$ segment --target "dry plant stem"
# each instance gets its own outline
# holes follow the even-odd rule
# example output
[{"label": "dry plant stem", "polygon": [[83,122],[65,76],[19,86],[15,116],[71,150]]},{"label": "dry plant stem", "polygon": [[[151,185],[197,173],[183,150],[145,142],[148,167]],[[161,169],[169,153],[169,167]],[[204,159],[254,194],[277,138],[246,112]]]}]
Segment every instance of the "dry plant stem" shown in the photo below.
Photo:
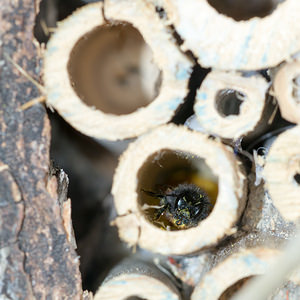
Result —
[{"label": "dry plant stem", "polygon": [[[118,140],[139,135],[154,127],[167,122],[171,119],[178,107],[182,104],[187,93],[187,87],[192,65],[189,61],[174,44],[172,36],[166,29],[157,15],[154,6],[137,0],[123,0],[119,1],[105,1],[104,8],[105,20],[102,12],[103,2],[87,5],[80,9],[61,23],[49,42],[45,55],[44,66],[44,78],[47,95],[47,102],[53,106],[65,120],[82,133],[100,139]],[[147,68],[152,64],[156,66],[161,72],[161,85],[158,94],[151,102],[139,104],[133,112],[125,114],[119,114],[107,113],[99,109],[89,106],[80,98],[72,85],[69,70],[74,61],[70,60],[74,47],[78,42],[82,42],[93,30],[107,30],[115,25],[125,29],[128,24],[133,26],[131,30],[140,33],[145,42],[143,50],[146,54],[141,58],[139,67],[144,68],[146,73],[151,76],[143,83],[148,90],[150,85],[149,81],[154,79]],[[118,61],[126,63],[127,58],[119,56],[113,60],[114,64],[107,71],[123,74],[124,69],[118,70]],[[118,96],[118,103],[126,107],[122,94]],[[113,80],[106,85],[106,90],[110,88],[115,91]],[[104,49],[106,53],[115,53],[116,49]],[[93,75],[85,71],[83,77],[90,76],[93,81]],[[133,87],[131,91],[132,95],[129,99],[134,98],[136,91]],[[148,57],[151,50],[153,54],[153,61]],[[102,102],[101,95],[97,96],[100,102],[96,106]],[[112,111],[111,107],[107,106],[105,110]],[[138,60],[132,54],[130,59]],[[106,41],[100,42],[104,48]],[[140,72],[133,68],[130,72]],[[96,59],[101,61],[101,56]],[[110,70],[116,66],[116,70]],[[101,80],[105,80],[105,75]]]},{"label": "dry plant stem", "polygon": [[44,103],[46,99],[45,96],[42,96],[35,98],[20,106],[20,110],[25,110],[29,108],[38,103]]},{"label": "dry plant stem", "polygon": [[278,101],[280,110],[282,117],[289,121],[293,123],[300,124],[300,61],[293,61],[282,66],[278,71],[275,76],[273,87],[275,95]]},{"label": "dry plant stem", "polygon": [[[118,228],[120,237],[132,246],[138,244],[143,248],[165,254],[185,254],[195,252],[205,247],[211,246],[217,242],[223,237],[234,232],[234,226],[243,210],[245,202],[246,179],[242,171],[241,166],[231,148],[226,146],[219,142],[209,139],[207,135],[197,132],[192,132],[184,127],[180,127],[173,125],[165,125],[143,136],[129,146],[122,156],[114,177],[112,192],[114,196],[118,216],[114,222]],[[149,158],[156,154],[161,155],[166,149],[184,157],[189,155],[195,158],[202,158],[218,179],[218,196],[213,210],[207,218],[202,221],[195,227],[185,230],[169,231],[163,230],[151,223],[145,216],[138,203],[141,188],[147,188],[147,182],[141,182],[143,166],[147,166]],[[151,167],[156,164],[155,160],[149,163]]]},{"label": "dry plant stem", "polygon": [[168,277],[151,264],[137,260],[127,259],[119,264],[113,269],[111,271],[97,291],[94,298],[96,300],[117,300],[126,299],[133,297],[150,300],[163,300],[167,298],[169,300],[180,300],[181,297],[177,289]]},{"label": "dry plant stem", "polygon": [[230,70],[249,70],[262,69],[274,66],[287,59],[293,54],[300,50],[300,25],[299,21],[300,9],[300,2],[297,0],[287,0],[279,4],[273,13],[263,18],[256,17],[243,21],[237,21],[218,12],[209,4],[207,0],[189,0],[185,1],[177,0],[162,0],[158,1],[152,0],[156,4],[164,7],[167,13],[167,25],[172,24],[184,42],[181,46],[183,50],[191,50],[198,59],[199,63],[205,67],[213,67],[217,69]]},{"label": "dry plant stem", "polygon": [[[258,74],[248,77],[236,72],[225,72],[213,70],[206,77],[197,93],[194,108],[200,126],[204,128],[206,132],[228,139],[237,139],[241,137],[251,135],[251,133],[259,134],[266,127],[268,119],[273,111],[273,106],[266,102],[266,95],[268,88],[268,84],[264,78]],[[235,93],[235,96],[229,96],[228,93]]]},{"label": "dry plant stem", "polygon": [[271,146],[267,156],[264,171],[263,173],[265,178],[265,188],[269,193],[276,207],[285,219],[291,221],[296,222],[300,216],[300,200],[299,196],[300,190],[300,185],[297,181],[297,174],[300,174],[300,126],[295,126],[294,128],[286,130],[284,133],[280,134]]},{"label": "dry plant stem", "polygon": [[227,258],[216,266],[209,272],[206,274],[195,288],[191,296],[191,300],[203,299],[204,300],[218,300],[221,294],[240,280],[265,273],[270,263],[275,260],[279,253],[278,251],[266,248],[254,248],[247,250],[243,249]]}]

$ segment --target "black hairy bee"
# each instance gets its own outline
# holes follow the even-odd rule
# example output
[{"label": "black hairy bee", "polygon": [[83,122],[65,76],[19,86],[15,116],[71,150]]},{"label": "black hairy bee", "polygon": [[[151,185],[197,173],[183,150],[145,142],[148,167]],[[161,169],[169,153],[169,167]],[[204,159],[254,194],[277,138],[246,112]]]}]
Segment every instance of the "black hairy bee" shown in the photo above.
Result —
[{"label": "black hairy bee", "polygon": [[199,222],[207,217],[211,211],[212,206],[208,197],[206,193],[201,189],[197,186],[193,184],[180,184],[173,188],[168,188],[166,192],[157,194],[151,191],[147,191],[143,190],[146,194],[152,197],[160,199],[159,206],[150,206],[147,208],[154,208],[157,210],[154,217],[154,222],[160,219],[163,214],[168,221],[178,229],[186,229],[192,227],[197,226]]}]

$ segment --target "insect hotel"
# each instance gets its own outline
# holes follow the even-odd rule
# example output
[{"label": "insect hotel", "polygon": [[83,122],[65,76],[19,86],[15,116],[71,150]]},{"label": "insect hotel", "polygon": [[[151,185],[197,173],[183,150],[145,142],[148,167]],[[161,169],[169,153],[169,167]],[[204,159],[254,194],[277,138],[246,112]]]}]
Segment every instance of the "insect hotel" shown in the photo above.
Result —
[{"label": "insect hotel", "polygon": [[300,126],[300,0],[222,0],[165,0],[41,1],[37,8],[29,0],[15,4],[5,1],[0,22],[3,28],[1,67],[3,71],[1,98],[1,192],[3,199],[1,269],[3,299],[158,300],[300,299]]}]

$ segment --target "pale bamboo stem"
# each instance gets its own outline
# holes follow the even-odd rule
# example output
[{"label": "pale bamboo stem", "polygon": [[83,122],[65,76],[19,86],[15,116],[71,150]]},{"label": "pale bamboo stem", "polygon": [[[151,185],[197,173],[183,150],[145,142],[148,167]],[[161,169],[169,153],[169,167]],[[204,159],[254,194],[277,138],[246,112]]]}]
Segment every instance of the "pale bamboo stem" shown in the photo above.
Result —
[{"label": "pale bamboo stem", "polygon": [[182,104],[187,93],[188,81],[190,76],[192,65],[188,58],[174,44],[172,35],[164,27],[156,13],[154,6],[138,0],[122,0],[118,1],[105,1],[105,8],[102,2],[84,6],[59,24],[58,28],[47,45],[44,61],[44,79],[48,104],[55,108],[63,118],[78,130],[87,135],[99,139],[115,140],[138,136],[152,128],[168,122],[173,116],[178,107]]},{"label": "pale bamboo stem", "polygon": [[279,4],[271,14],[262,18],[256,17],[247,20],[237,21],[232,18],[220,13],[205,0],[188,0],[184,1],[178,0],[151,0],[166,10],[166,25],[172,24],[177,32],[183,40],[181,47],[184,51],[191,50],[198,59],[199,63],[203,66],[226,70],[252,70],[263,69],[275,66],[290,57],[300,49],[300,24],[299,20],[300,10],[300,2],[297,0],[287,0]]},{"label": "pale bamboo stem", "polygon": [[95,295],[94,300],[119,300],[136,299],[159,300],[169,299],[170,300],[180,300],[181,297],[173,282],[165,274],[158,270],[155,266],[145,262],[130,259],[122,262],[111,270],[109,274],[99,288]]},{"label": "pale bamboo stem", "polygon": [[195,113],[200,126],[207,132],[227,139],[237,139],[244,136],[259,135],[266,127],[274,109],[274,107],[271,102],[266,100],[267,96],[268,84],[264,78],[258,74],[246,77],[239,73],[231,72],[211,71],[204,80],[196,96],[196,100],[194,108]]},{"label": "pale bamboo stem", "polygon": [[[118,215],[114,223],[118,228],[120,237],[132,246],[137,244],[146,249],[165,254],[184,254],[196,252],[205,247],[211,246],[216,243],[222,238],[235,232],[234,226],[242,212],[245,204],[246,180],[240,163],[230,147],[226,146],[220,142],[211,140],[208,136],[198,132],[193,132],[185,128],[172,125],[166,125],[155,130],[148,134],[143,136],[131,144],[122,156],[114,177],[112,190]],[[183,230],[168,231],[154,225],[144,209],[143,196],[143,190],[154,190],[157,185],[162,183],[162,177],[171,178],[177,169],[196,171],[204,181],[217,182],[217,188],[218,192],[215,205],[211,213],[195,227]],[[182,183],[187,180],[184,176]],[[204,185],[204,190],[209,186]]]},{"label": "pale bamboo stem", "polygon": [[279,106],[282,117],[291,122],[294,123],[300,124],[300,61],[293,61],[295,62],[288,63],[282,66],[276,74],[273,85],[275,95],[278,101]]},{"label": "pale bamboo stem", "polygon": [[274,204],[285,219],[294,222],[299,221],[300,213],[300,179],[299,181],[300,173],[300,126],[295,126],[294,128],[286,130],[286,131],[278,136],[271,146],[267,156],[263,173],[265,178],[265,187],[271,197]]},{"label": "pale bamboo stem", "polygon": [[266,248],[254,248],[247,250],[244,249],[230,256],[220,263],[204,276],[197,286],[195,288],[191,296],[191,300],[196,300],[200,299],[205,300],[223,300],[231,299],[231,296],[245,284],[248,279],[254,276],[261,275],[265,273],[271,263],[275,261],[279,254],[279,251]]}]

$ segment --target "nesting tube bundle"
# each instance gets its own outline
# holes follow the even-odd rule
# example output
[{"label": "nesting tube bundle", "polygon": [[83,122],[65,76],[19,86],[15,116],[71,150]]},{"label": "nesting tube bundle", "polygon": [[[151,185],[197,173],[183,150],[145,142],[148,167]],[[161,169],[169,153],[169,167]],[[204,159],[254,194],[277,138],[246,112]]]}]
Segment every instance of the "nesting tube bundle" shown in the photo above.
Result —
[{"label": "nesting tube bundle", "polygon": [[244,76],[241,73],[233,72],[211,71],[206,77],[202,83],[197,93],[194,109],[199,124],[206,132],[228,139],[235,139],[253,134],[257,135],[264,130],[271,115],[274,109],[270,102],[266,101],[267,92],[268,88],[268,84],[262,76],[256,73],[254,75]]},{"label": "nesting tube bundle", "polygon": [[180,300],[181,297],[174,283],[168,277],[152,264],[143,261],[127,259],[112,269],[96,293],[94,297],[95,300],[119,300],[136,299],[159,300]]},{"label": "nesting tube bundle", "polygon": [[286,130],[286,131],[278,136],[271,146],[266,158],[264,170],[264,175],[266,188],[270,195],[275,206],[286,220],[293,221],[299,220],[300,214],[300,134],[300,126],[296,126],[291,129]]},{"label": "nesting tube bundle", "polygon": [[203,66],[226,70],[253,70],[262,69],[275,66],[300,50],[300,24],[299,20],[300,10],[300,4],[298,0],[287,0],[278,4],[274,11],[270,14],[262,18],[254,17],[247,20],[237,21],[230,17],[218,12],[214,7],[209,4],[214,1],[202,0],[188,0],[184,1],[178,0],[170,1],[166,0],[158,1],[153,0],[158,6],[162,6],[166,10],[168,24],[172,24],[181,37],[183,42],[181,46],[183,50],[191,50],[198,59],[199,63]]},{"label": "nesting tube bundle", "polygon": [[273,87],[279,106],[282,117],[291,122],[294,123],[300,124],[300,61],[295,61],[284,64],[279,69],[275,76]]},{"label": "nesting tube bundle", "polygon": [[[206,135],[173,125],[165,125],[141,137],[130,145],[121,158],[114,177],[112,191],[118,216],[114,222],[118,228],[120,237],[132,246],[137,244],[144,248],[164,254],[185,254],[194,252],[217,243],[221,238],[234,232],[234,226],[242,212],[245,204],[246,184],[241,164],[237,159],[232,149],[219,142],[212,140]],[[193,227],[186,229],[173,230],[156,221],[158,209],[165,208],[160,201],[153,203],[156,199],[148,195],[149,191],[153,194],[164,192],[160,188],[174,183],[178,186],[186,183],[188,176],[193,184],[202,188],[209,197],[213,208],[209,215]],[[210,189],[215,183],[217,191],[214,198],[215,190]],[[171,209],[167,208],[163,214]]]},{"label": "nesting tube bundle", "polygon": [[137,136],[158,125],[166,123],[171,119],[178,107],[182,104],[187,93],[187,87],[192,65],[176,46],[171,35],[160,20],[153,5],[142,1],[130,0],[108,1],[87,5],[78,10],[60,24],[48,43],[44,61],[44,79],[48,106],[54,107],[63,118],[75,128],[81,132],[94,138],[116,140]]},{"label": "nesting tube bundle", "polygon": [[200,299],[205,300],[224,300],[231,299],[232,295],[240,289],[251,277],[264,274],[267,270],[270,264],[273,263],[280,253],[276,250],[265,248],[252,248],[254,249],[242,250],[234,254],[233,254],[217,265],[209,272],[204,276],[195,288],[191,296],[191,300],[196,300]]}]

